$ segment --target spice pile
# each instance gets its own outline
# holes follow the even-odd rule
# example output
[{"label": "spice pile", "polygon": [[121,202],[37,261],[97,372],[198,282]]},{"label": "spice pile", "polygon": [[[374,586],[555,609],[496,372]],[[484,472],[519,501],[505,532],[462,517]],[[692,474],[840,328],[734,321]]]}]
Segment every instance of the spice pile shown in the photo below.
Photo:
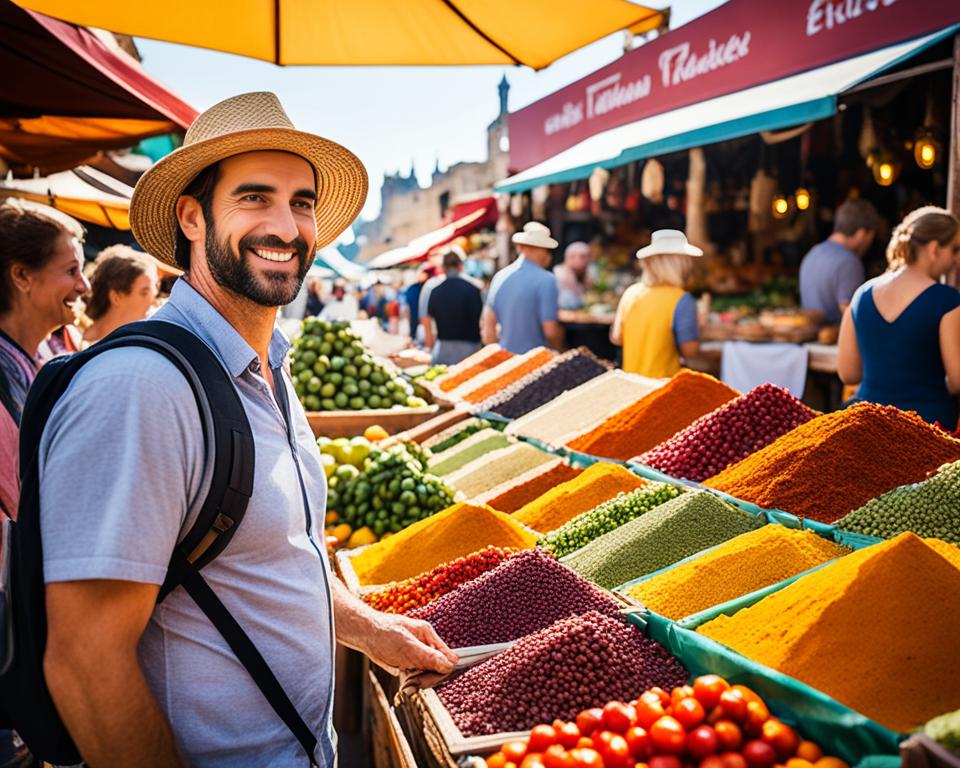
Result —
[{"label": "spice pile", "polygon": [[483,501],[497,510],[511,514],[538,498],[551,489],[575,478],[582,474],[583,470],[570,466],[558,458],[517,478],[493,489],[489,493],[493,495]]},{"label": "spice pile", "polygon": [[559,718],[569,720],[584,708],[600,706],[613,699],[629,701],[648,688],[658,686],[668,690],[685,682],[687,674],[683,666],[660,645],[644,636],[637,628],[596,612],[563,619],[547,628],[523,638],[508,650],[475,666],[438,689],[437,694],[464,736],[473,736],[526,730],[540,722]]},{"label": "spice pile", "polygon": [[514,356],[496,367],[482,373],[451,392],[451,397],[473,404],[477,404],[498,393],[504,388],[550,362],[557,354],[553,351],[542,347],[538,347],[522,355]]},{"label": "spice pile", "polygon": [[663,381],[632,375],[619,370],[612,370],[559,396],[551,402],[510,423],[506,429],[506,433],[532,437],[550,445],[561,445],[569,438],[591,429],[606,419],[610,414],[627,406],[663,385]]},{"label": "spice pile", "polygon": [[475,578],[499,565],[510,555],[521,550],[493,547],[486,547],[473,554],[444,563],[421,575],[396,583],[381,591],[364,595],[363,600],[376,609],[384,612],[404,614],[421,607],[446,594],[462,584]]},{"label": "spice pile", "polygon": [[427,605],[412,612],[411,617],[429,621],[441,638],[453,649],[512,641],[548,626],[561,619],[594,611],[613,617],[618,616],[619,606],[611,597],[542,551],[529,550],[515,554],[490,571],[470,581]]},{"label": "spice pile", "polygon": [[793,430],[754,454],[705,481],[706,485],[766,508],[780,509],[830,524],[875,497],[898,486],[921,481],[943,464],[960,459],[960,442],[926,423],[916,414],[901,411],[891,406],[858,403],[848,409],[820,416]]},{"label": "spice pile", "polygon": [[633,491],[621,494],[579,515],[556,530],[549,533],[538,542],[538,546],[557,557],[561,557],[573,553],[599,537],[617,528],[662,504],[677,497],[683,492],[681,488],[670,484],[651,482]]},{"label": "spice pile", "polygon": [[960,665],[955,663],[960,626],[960,551],[952,545],[906,533],[891,540],[871,546],[842,558],[729,617],[723,615],[699,628],[700,632],[761,663],[803,681],[894,731],[905,732],[918,727],[935,715],[960,708]]},{"label": "spice pile", "polygon": [[874,499],[837,521],[837,526],[845,530],[883,538],[891,538],[905,531],[911,531],[923,537],[933,537],[955,544],[960,544],[960,461],[942,467],[933,477],[921,483],[899,487]]},{"label": "spice pile", "polygon": [[439,565],[470,554],[486,546],[524,549],[533,547],[536,539],[509,516],[489,508],[459,503],[359,552],[350,561],[361,585],[385,584],[406,579],[427,572]]},{"label": "spice pile", "polygon": [[497,429],[497,426],[485,419],[475,418],[469,418],[456,423],[420,443],[423,447],[429,449],[435,454],[441,453],[452,448],[472,435],[485,429]]},{"label": "spice pile", "polygon": [[437,379],[436,384],[443,392],[450,392],[474,377],[497,366],[513,357],[512,353],[494,344],[485,347],[449,369],[446,375]]},{"label": "spice pile", "polygon": [[622,493],[629,492],[646,485],[646,481],[619,465],[606,462],[598,462],[587,469],[578,477],[555,487],[513,514],[515,519],[533,529],[545,534],[555,530],[575,517]]},{"label": "spice pile", "polygon": [[450,474],[462,468],[471,462],[488,454],[493,451],[506,447],[510,444],[510,440],[500,432],[490,428],[479,430],[462,441],[444,451],[435,454],[429,461],[429,469],[431,473],[443,476]]},{"label": "spice pile", "polygon": [[759,529],[736,537],[686,562],[633,586],[627,593],[656,613],[677,620],[776,583],[846,554],[849,550],[810,531],[795,530],[779,525],[766,525]]},{"label": "spice pile", "polygon": [[488,491],[541,465],[553,461],[555,457],[526,443],[516,443],[490,453],[476,459],[459,470],[446,476],[444,480],[457,490],[462,491],[469,499]]},{"label": "spice pile", "polygon": [[493,411],[507,418],[516,419],[551,401],[558,396],[600,375],[608,370],[608,366],[601,362],[588,351],[582,348],[569,351],[561,355],[552,362],[523,381],[521,386],[516,384],[485,403],[485,409]]},{"label": "spice pile", "polygon": [[702,416],[713,411],[739,395],[736,391],[709,375],[683,369],[665,385],[607,419],[594,429],[567,443],[571,449],[589,454],[622,460],[627,460],[660,444]]},{"label": "spice pile", "polygon": [[728,504],[705,490],[685,493],[634,519],[594,540],[563,561],[579,573],[600,586],[610,589],[670,565],[695,553],[762,526],[762,519]]},{"label": "spice pile", "polygon": [[701,417],[666,441],[640,455],[636,460],[672,476],[701,482],[771,443],[779,437],[816,416],[816,412],[804,405],[787,390],[772,384],[763,384],[725,404],[713,412]]}]

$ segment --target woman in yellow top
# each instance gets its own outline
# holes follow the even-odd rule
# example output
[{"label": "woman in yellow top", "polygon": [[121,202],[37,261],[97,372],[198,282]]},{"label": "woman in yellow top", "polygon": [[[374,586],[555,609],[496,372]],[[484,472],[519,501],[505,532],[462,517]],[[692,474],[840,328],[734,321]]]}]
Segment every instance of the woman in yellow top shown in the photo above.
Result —
[{"label": "woman in yellow top", "polygon": [[642,275],[639,281],[628,288],[621,298],[610,334],[611,342],[623,346],[623,370],[654,378],[670,377],[681,369],[681,357],[688,358],[699,352],[699,339],[695,299],[683,287],[692,269],[692,257],[702,256],[702,250],[688,243],[683,232],[676,230],[660,230],[653,233],[650,245],[638,251],[636,257],[641,260]]}]

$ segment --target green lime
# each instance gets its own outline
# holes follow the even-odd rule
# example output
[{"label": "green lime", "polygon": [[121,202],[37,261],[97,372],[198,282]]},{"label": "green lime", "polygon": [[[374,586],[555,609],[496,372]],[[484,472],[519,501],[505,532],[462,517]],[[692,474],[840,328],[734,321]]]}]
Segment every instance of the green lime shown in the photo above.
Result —
[{"label": "green lime", "polygon": [[297,379],[304,384],[307,384],[313,376],[313,371],[306,369],[297,374]]},{"label": "green lime", "polygon": [[348,406],[349,398],[346,394],[342,392],[338,392],[334,397],[334,401],[338,409],[344,409]]},{"label": "green lime", "polygon": [[321,388],[320,395],[324,398],[332,398],[336,393],[336,387],[331,383],[324,383]]},{"label": "green lime", "polygon": [[320,392],[323,386],[323,384],[321,380],[315,376],[310,378],[306,384],[307,391],[311,394],[315,394]]},{"label": "green lime", "polygon": [[353,378],[357,378],[358,374],[357,367],[349,363],[344,366],[343,371],[344,376]]},{"label": "green lime", "polygon": [[316,395],[310,394],[305,397],[303,402],[304,406],[307,411],[319,411],[321,407],[320,399]]},{"label": "green lime", "polygon": [[336,410],[337,408],[335,401],[331,398],[327,397],[321,400],[321,406],[323,410]]},{"label": "green lime", "polygon": [[363,410],[365,407],[365,402],[362,398],[358,397],[354,397],[349,399],[349,405],[352,410]]}]

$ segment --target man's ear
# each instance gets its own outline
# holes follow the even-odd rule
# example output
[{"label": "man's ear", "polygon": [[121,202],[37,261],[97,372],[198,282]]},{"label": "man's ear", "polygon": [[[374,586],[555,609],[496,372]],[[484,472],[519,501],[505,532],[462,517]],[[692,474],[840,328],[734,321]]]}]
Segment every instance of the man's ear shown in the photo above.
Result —
[{"label": "man's ear", "polygon": [[183,195],[178,198],[175,210],[178,222],[186,238],[192,242],[203,242],[205,238],[205,219],[203,215],[202,206],[196,198],[188,195]]}]

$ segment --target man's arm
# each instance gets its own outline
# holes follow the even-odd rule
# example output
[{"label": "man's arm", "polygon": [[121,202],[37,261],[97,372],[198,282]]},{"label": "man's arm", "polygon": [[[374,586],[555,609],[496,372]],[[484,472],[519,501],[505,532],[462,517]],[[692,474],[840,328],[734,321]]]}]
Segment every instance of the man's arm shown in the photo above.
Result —
[{"label": "man's arm", "polygon": [[425,349],[430,349],[434,346],[433,319],[428,315],[421,318],[421,323],[424,329],[424,345]]},{"label": "man's arm", "polygon": [[565,333],[562,325],[557,320],[552,321],[546,321],[542,323],[542,330],[549,346],[555,350],[562,351],[565,347]]},{"label": "man's arm", "polygon": [[114,580],[91,580],[47,584],[46,592],[48,633],[43,672],[58,712],[88,766],[136,765],[144,768],[182,765],[170,727],[148,687],[138,662],[137,644],[151,616],[159,589],[156,585]]},{"label": "man's arm", "polygon": [[497,321],[496,315],[489,304],[482,309],[480,320],[480,331],[483,344],[492,344],[498,342]]},{"label": "man's arm", "polygon": [[558,320],[559,307],[558,302],[558,287],[556,278],[551,275],[550,281],[540,290],[539,307],[539,312],[543,334],[549,346],[555,350],[562,351],[565,346],[565,334],[564,329]]},{"label": "man's arm", "polygon": [[456,654],[448,648],[428,622],[409,618],[403,615],[383,613],[375,610],[349,592],[339,580],[332,579],[332,588],[337,639],[342,645],[361,651],[377,664],[395,674],[398,670],[425,670],[446,674],[452,671],[457,660]]}]

